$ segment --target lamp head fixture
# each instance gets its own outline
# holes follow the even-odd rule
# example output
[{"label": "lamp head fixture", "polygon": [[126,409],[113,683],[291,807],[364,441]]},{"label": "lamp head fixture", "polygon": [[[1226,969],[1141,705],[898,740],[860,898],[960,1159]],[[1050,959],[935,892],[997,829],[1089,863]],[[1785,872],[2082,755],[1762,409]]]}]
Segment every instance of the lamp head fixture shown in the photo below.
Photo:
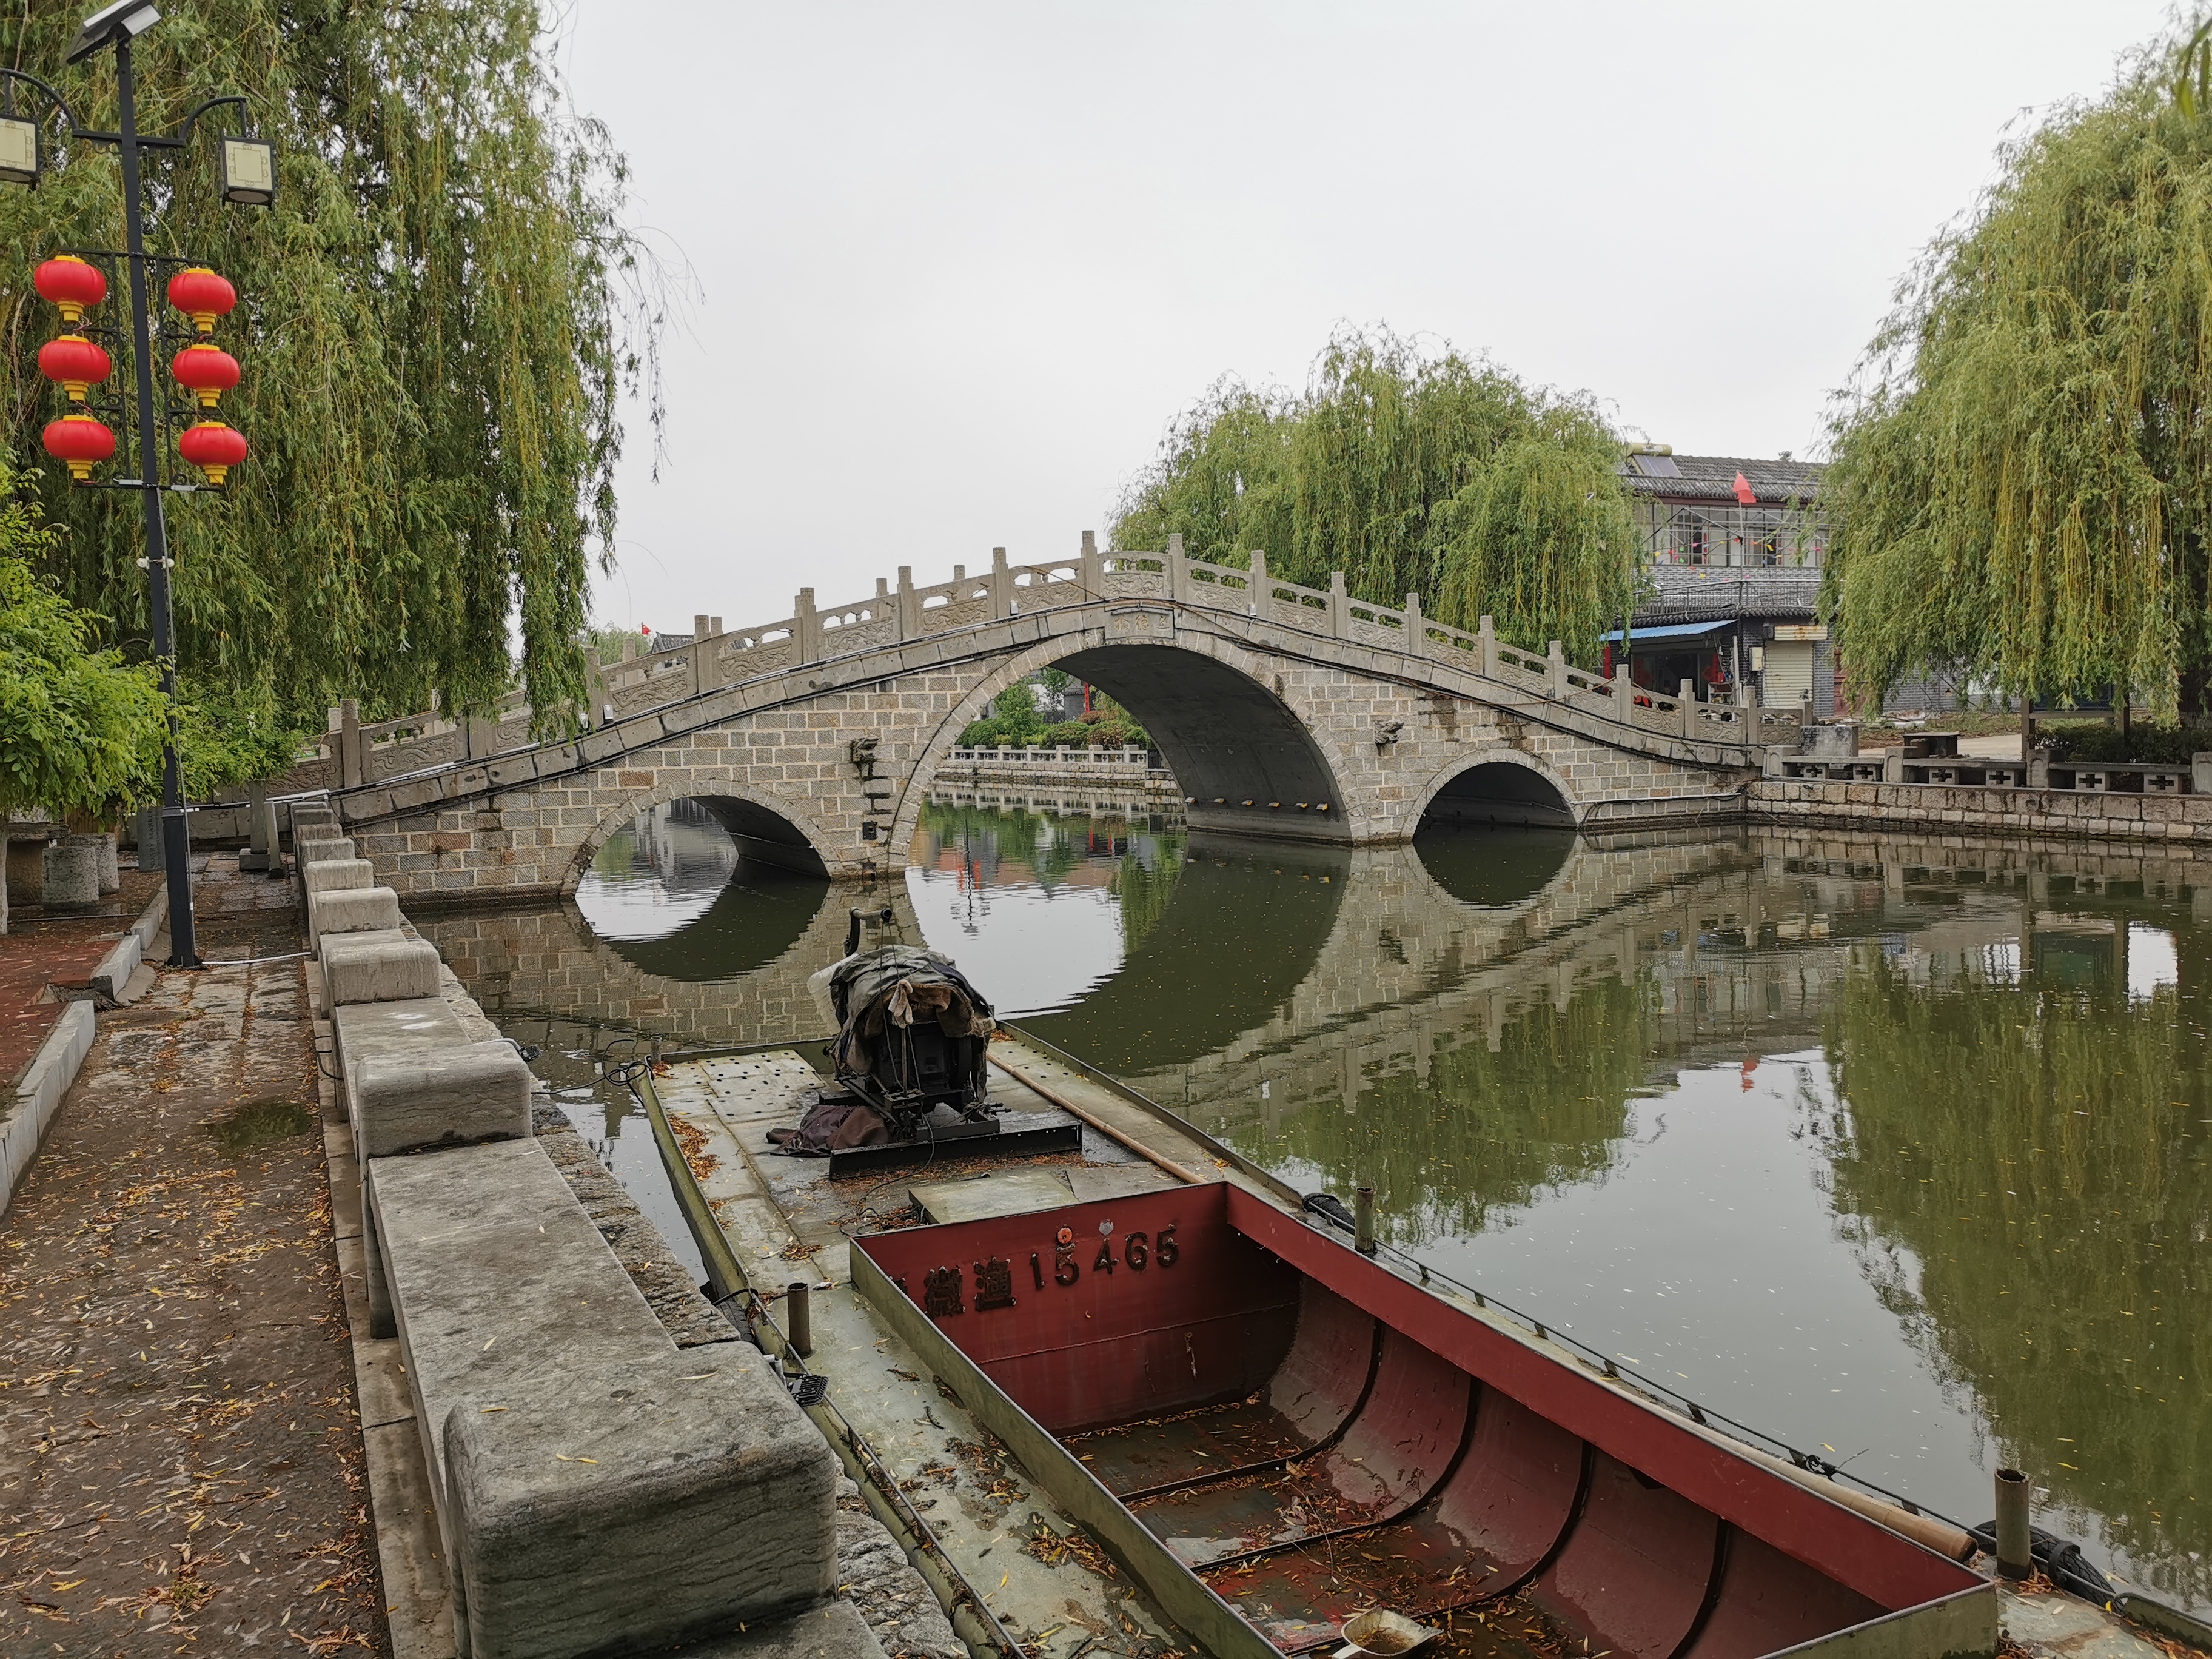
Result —
[{"label": "lamp head fixture", "polygon": [[22,185],[35,188],[40,179],[41,155],[38,125],[34,121],[19,118],[10,109],[0,113],[0,184]]},{"label": "lamp head fixture", "polygon": [[273,143],[258,138],[223,137],[220,142],[221,196],[227,203],[265,207],[272,204],[277,185]]},{"label": "lamp head fixture", "polygon": [[66,62],[74,64],[109,46],[119,33],[126,40],[137,37],[160,21],[161,14],[149,0],[118,0],[85,20],[66,53]]}]

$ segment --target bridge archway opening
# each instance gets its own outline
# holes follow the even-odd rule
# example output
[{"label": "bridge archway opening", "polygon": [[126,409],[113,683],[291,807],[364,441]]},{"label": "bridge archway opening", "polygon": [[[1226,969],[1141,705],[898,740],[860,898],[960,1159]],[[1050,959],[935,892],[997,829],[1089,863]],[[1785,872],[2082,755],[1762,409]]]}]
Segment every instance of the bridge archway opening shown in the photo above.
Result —
[{"label": "bridge archway opening", "polygon": [[1342,796],[1332,769],[1303,721],[1269,688],[1212,657],[1168,645],[1109,645],[1070,654],[1054,665],[1103,690],[1133,714],[1147,732],[1187,798],[1186,817],[1193,830],[1325,842],[1348,842],[1352,837]]},{"label": "bridge archway opening", "polygon": [[794,874],[827,878],[829,873],[823,858],[806,835],[789,819],[759,802],[737,796],[705,794],[688,798],[717,823],[734,843],[741,857]]},{"label": "bridge archway opening", "polygon": [[[677,979],[722,979],[775,959],[812,925],[830,890],[822,862],[801,837],[798,849],[781,836],[772,842],[754,832],[776,829],[781,817],[753,802],[746,815],[731,814],[728,801],[710,798],[678,797],[644,805],[602,831],[572,896],[592,935],[641,969]],[[739,832],[729,829],[730,817],[738,817]]]},{"label": "bridge archway opening", "polygon": [[1444,826],[1494,828],[1573,830],[1577,822],[1574,809],[1561,790],[1546,775],[1530,767],[1495,760],[1473,765],[1449,780],[1427,805],[1419,830],[1425,831]]}]

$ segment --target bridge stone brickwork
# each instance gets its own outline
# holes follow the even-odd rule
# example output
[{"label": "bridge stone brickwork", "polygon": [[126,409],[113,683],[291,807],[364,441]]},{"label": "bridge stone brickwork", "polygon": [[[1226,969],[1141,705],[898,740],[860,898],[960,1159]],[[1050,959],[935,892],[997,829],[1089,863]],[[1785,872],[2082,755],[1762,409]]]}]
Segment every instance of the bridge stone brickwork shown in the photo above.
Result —
[{"label": "bridge stone brickwork", "polygon": [[337,812],[380,876],[404,895],[499,899],[570,892],[599,845],[641,811],[680,797],[702,800],[756,855],[839,877],[869,877],[900,868],[922,805],[963,731],[1003,690],[1054,664],[1101,686],[1144,720],[1180,784],[1193,828],[1352,846],[1405,842],[1427,816],[1596,829],[1735,817],[1767,745],[1796,740],[1798,716],[1661,696],[1569,665],[1555,641],[1543,656],[1427,617],[1349,599],[1340,575],[1326,592],[1270,578],[1261,554],[1249,570],[1191,561],[1174,544],[1164,554],[1102,554],[1088,534],[1077,558],[1015,568],[999,552],[988,574],[917,589],[906,569],[869,599],[825,613],[803,592],[793,617],[612,666],[594,686],[589,729],[564,742],[529,743],[530,710],[512,707],[497,721],[340,723]]}]

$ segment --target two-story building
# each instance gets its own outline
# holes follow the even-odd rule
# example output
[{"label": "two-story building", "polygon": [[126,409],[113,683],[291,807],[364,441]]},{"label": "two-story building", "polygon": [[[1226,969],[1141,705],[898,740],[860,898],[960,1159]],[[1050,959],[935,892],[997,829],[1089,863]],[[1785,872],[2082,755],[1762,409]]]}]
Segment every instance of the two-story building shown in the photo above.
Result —
[{"label": "two-story building", "polygon": [[1607,635],[1607,670],[1626,640],[1631,678],[1638,684],[1671,693],[1688,679],[1704,699],[1734,702],[1749,687],[1766,708],[1811,705],[1816,716],[1834,713],[1836,656],[1816,610],[1828,535],[1817,497],[1821,467],[1790,459],[1677,455],[1666,446],[1643,444],[1628,449],[1619,469],[1633,501],[1644,553],[1638,603],[1628,626]]}]

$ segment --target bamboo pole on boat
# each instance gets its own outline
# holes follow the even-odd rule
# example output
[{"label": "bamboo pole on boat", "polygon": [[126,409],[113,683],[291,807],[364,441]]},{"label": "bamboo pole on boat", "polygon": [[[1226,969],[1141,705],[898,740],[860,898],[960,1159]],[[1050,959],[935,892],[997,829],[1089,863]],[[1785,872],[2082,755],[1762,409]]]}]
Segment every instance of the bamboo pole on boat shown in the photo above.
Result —
[{"label": "bamboo pole on boat", "polygon": [[1060,1109],[1064,1111],[1187,1184],[1201,1184],[1202,1177],[1096,1116],[994,1054],[988,1056],[991,1064]]}]

